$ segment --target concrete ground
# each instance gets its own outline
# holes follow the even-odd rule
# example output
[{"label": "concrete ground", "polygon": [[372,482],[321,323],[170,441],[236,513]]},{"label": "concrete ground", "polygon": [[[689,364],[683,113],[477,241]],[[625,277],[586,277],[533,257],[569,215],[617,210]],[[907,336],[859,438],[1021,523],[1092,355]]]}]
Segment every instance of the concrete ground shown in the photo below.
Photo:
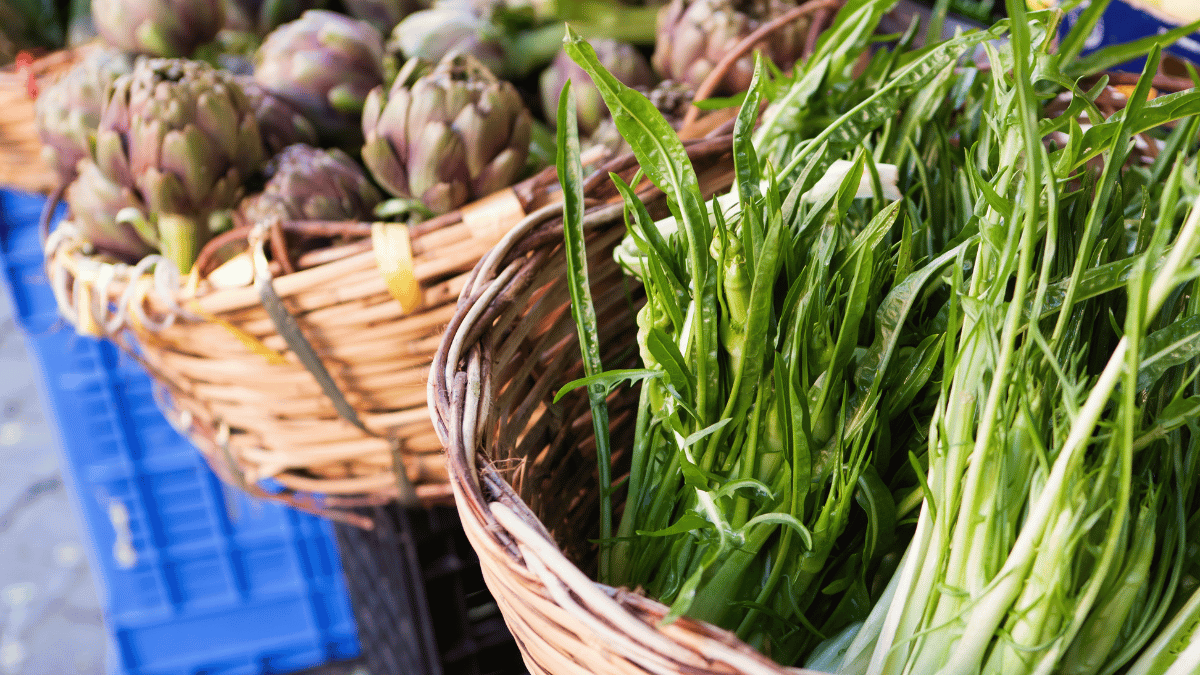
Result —
[{"label": "concrete ground", "polygon": [[[84,550],[84,540],[59,473],[54,434],[41,410],[33,366],[29,363],[21,331],[15,326],[8,297],[0,291],[0,675],[104,675],[106,643],[103,616]],[[309,675],[368,675],[357,663],[344,663],[309,671]]]}]

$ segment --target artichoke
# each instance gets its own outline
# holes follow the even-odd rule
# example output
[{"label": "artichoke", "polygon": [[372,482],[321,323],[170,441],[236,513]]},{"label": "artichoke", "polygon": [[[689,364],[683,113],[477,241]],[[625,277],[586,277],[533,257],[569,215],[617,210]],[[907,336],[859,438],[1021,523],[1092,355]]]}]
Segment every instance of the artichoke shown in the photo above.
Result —
[{"label": "artichoke", "polygon": [[90,242],[98,253],[109,255],[127,263],[135,263],[153,250],[130,224],[121,221],[119,214],[126,209],[132,208],[144,212],[145,207],[132,189],[117,184],[107,178],[91,160],[84,159],[79,165],[79,177],[67,187],[65,196],[71,213],[71,219],[85,239]]},{"label": "artichoke", "polygon": [[431,72],[416,79],[402,72],[386,96],[381,86],[369,95],[363,117],[363,130],[366,140],[362,151],[363,159],[378,182],[394,196],[419,200],[434,213],[445,213],[475,198],[484,196],[513,183],[522,170],[529,151],[532,117],[513,84],[500,80],[474,58],[466,54],[448,56]]},{"label": "artichoke", "polygon": [[[571,59],[564,51],[560,51],[552,63],[542,74],[539,82],[543,111],[552,124],[556,123],[556,112],[561,91],[569,78],[572,82],[576,97],[578,114],[577,119],[580,132],[585,135],[592,133],[608,113],[608,109],[588,74]],[[607,39],[590,41],[601,64],[622,83],[632,88],[653,86],[655,79],[645,58],[631,45]]]},{"label": "artichoke", "polygon": [[318,135],[312,123],[295,109],[291,104],[267,91],[250,77],[238,77],[237,81],[248,99],[257,121],[261,137],[268,155],[276,155],[291,145],[299,143],[314,145],[318,142]]},{"label": "artichoke", "polygon": [[[656,46],[652,61],[655,69],[661,77],[680,81],[697,88],[711,72],[719,61],[740,41],[763,24],[797,6],[797,0],[673,0],[659,12]],[[781,67],[792,64],[801,56],[808,27],[808,20],[801,18],[773,33],[755,47]],[[736,61],[722,80],[715,93],[730,94],[746,91],[753,76],[754,58],[752,51]]]},{"label": "artichoke", "polygon": [[361,220],[370,218],[374,208],[381,200],[381,196],[363,170],[349,155],[338,149],[324,150],[301,144],[288,147],[269,162],[267,172],[271,175],[262,192],[244,199],[238,210],[248,222],[254,223],[266,220]]},{"label": "artichoke", "polygon": [[383,34],[388,34],[402,19],[415,11],[421,10],[422,6],[419,0],[342,0],[347,12],[356,18],[366,21],[374,26]]},{"label": "artichoke", "polygon": [[76,164],[82,159],[91,155],[107,89],[118,76],[132,71],[132,59],[123,53],[112,49],[98,49],[87,54],[84,59],[56,83],[41,92],[36,102],[36,112],[39,134],[43,143],[42,154],[48,165],[56,169],[66,184],[76,176]]},{"label": "artichoke", "polygon": [[256,56],[255,80],[270,92],[289,102],[314,124],[322,139],[333,145],[357,146],[361,141],[359,123],[367,93],[384,82],[382,36],[370,24],[325,10],[309,10],[298,20],[283,25],[267,36]]},{"label": "artichoke", "polygon": [[195,259],[195,255],[211,234],[210,223],[236,205],[243,193],[245,180],[259,172],[265,160],[264,147],[251,103],[232,75],[201,62],[169,59],[148,59],[138,62],[132,73],[117,78],[102,114],[96,140],[95,159],[100,171],[117,185],[132,188],[146,208],[144,230],[156,232],[162,253],[187,273]]},{"label": "artichoke", "polygon": [[106,41],[127,52],[163,57],[188,57],[198,47],[211,41],[224,26],[225,16],[223,0],[92,0],[92,11],[96,29]]},{"label": "artichoke", "polygon": [[472,6],[465,4],[441,4],[433,8],[412,13],[395,27],[388,44],[389,51],[396,51],[408,58],[416,58],[435,63],[452,54],[466,53],[471,55],[494,73],[504,73],[507,68],[505,47],[501,30]]},{"label": "artichoke", "polygon": [[651,103],[661,112],[673,128],[679,129],[686,114],[694,99],[695,90],[692,86],[673,80],[664,80],[655,86],[646,94]]}]

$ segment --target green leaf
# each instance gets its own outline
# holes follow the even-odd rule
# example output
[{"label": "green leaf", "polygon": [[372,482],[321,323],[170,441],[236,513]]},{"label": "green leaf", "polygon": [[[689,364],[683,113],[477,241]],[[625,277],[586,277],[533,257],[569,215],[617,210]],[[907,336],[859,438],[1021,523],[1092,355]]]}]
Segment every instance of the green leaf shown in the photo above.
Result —
[{"label": "green leaf", "polygon": [[711,527],[709,521],[702,517],[694,513],[687,513],[680,517],[675,523],[668,527],[652,531],[646,531],[638,530],[637,534],[642,536],[653,537],[666,537],[689,533],[694,530],[699,530]]},{"label": "green leaf", "polygon": [[664,376],[664,371],[649,369],[625,369],[623,370],[610,370],[568,382],[556,394],[552,402],[557,403],[566,394],[580,387],[590,387],[594,385],[602,385],[607,392],[611,392],[617,385],[626,382],[633,383],[647,379],[654,379]]},{"label": "green leaf", "polygon": [[[576,324],[585,376],[596,376],[604,371],[600,353],[598,323],[590,291],[584,223],[583,175],[576,118],[576,103],[570,80],[564,87],[559,100],[557,136],[557,170],[563,197],[563,220],[565,253],[567,260],[572,314]],[[611,460],[608,408],[606,398],[608,391],[601,383],[588,384],[595,440],[600,494],[600,539],[607,542],[612,539]],[[608,572],[610,544],[601,544],[600,549],[600,569]]]},{"label": "green leaf", "polygon": [[666,379],[669,384],[674,387],[685,397],[690,399],[696,383],[696,379],[683,355],[673,340],[660,328],[652,326],[646,335],[646,347],[666,372]]}]

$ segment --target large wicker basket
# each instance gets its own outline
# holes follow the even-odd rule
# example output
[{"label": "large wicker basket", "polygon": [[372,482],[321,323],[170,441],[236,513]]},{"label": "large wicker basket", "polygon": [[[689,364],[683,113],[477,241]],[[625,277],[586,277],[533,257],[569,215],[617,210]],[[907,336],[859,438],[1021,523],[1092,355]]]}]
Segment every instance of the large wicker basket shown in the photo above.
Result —
[{"label": "large wicker basket", "polygon": [[[583,374],[566,280],[560,211],[524,220],[482,260],[464,286],[463,296],[430,372],[429,395],[437,430],[448,450],[451,482],[465,531],[479,555],[484,575],[533,673],[549,675],[723,673],[775,675],[801,672],[778,666],[722,629],[685,618],[660,626],[668,608],[656,601],[591,581],[596,567],[594,540],[598,535],[597,474],[589,404],[582,388],[552,404],[557,388]],[[625,232],[622,206],[607,182],[587,186],[592,205],[587,212],[589,267],[606,367],[617,368],[637,355],[633,340],[640,287],[626,279],[610,254]],[[706,192],[713,193],[731,184],[730,138],[724,136],[687,144]],[[610,399],[614,451],[628,446],[637,397],[626,392]],[[652,187],[642,187],[641,196],[655,214],[665,212],[664,198]],[[616,477],[628,470],[628,456],[614,455]]]},{"label": "large wicker basket", "polygon": [[82,58],[87,51],[95,48],[94,43],[76,48],[58,51],[36,58],[24,53],[18,56],[17,62],[0,70],[0,185],[18,188],[32,192],[51,192],[59,179],[57,172],[42,159],[40,140],[37,129],[34,102],[39,91],[54,83]]},{"label": "large wicker basket", "polygon": [[[428,367],[470,268],[514,223],[552,199],[553,172],[546,172],[450,214],[417,225],[315,222],[282,223],[270,228],[240,227],[206,245],[191,276],[181,280],[170,265],[155,265],[155,255],[134,266],[99,261],[68,221],[50,234],[45,245],[48,275],[62,313],[82,333],[112,338],[143,363],[162,390],[160,404],[169,419],[192,440],[223,479],[254,494],[341,519],[367,524],[341,508],[398,500],[408,504],[448,503],[451,497],[441,445],[431,426],[425,396]],[[235,278],[219,287],[209,274],[215,266],[213,251],[229,246],[245,248]],[[312,234],[335,236],[339,242],[290,260],[286,240]]]}]

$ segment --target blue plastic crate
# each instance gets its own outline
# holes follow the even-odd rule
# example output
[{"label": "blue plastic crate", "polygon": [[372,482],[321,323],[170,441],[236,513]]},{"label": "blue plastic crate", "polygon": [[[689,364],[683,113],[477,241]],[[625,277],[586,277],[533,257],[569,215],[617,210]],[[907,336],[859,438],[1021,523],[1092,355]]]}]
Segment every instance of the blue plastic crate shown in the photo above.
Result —
[{"label": "blue plastic crate", "polygon": [[90,555],[111,639],[110,672],[131,675],[250,675],[289,672],[359,655],[357,634],[330,523],[277,504],[261,502],[222,485],[189,442],[170,425],[155,404],[153,383],[139,366],[108,342],[79,336],[60,319],[44,273],[37,221],[44,199],[0,189],[0,267],[40,377],[42,402],[58,428],[63,476],[89,540]]}]

